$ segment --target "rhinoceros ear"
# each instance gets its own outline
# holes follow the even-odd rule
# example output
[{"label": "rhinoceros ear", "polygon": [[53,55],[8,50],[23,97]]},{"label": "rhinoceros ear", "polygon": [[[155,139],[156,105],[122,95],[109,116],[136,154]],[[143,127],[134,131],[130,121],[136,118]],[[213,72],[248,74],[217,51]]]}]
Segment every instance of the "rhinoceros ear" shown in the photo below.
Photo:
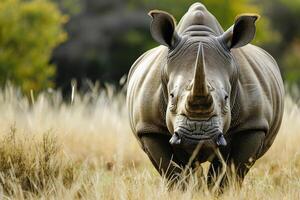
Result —
[{"label": "rhinoceros ear", "polygon": [[236,17],[235,24],[228,29],[224,34],[220,36],[221,40],[225,43],[228,48],[228,49],[237,48],[244,46],[251,42],[255,36],[256,30],[255,22],[259,17],[259,15],[255,14],[243,14]]},{"label": "rhinoceros ear", "polygon": [[176,25],[176,24],[175,20],[173,16],[166,12],[157,10],[149,11],[149,15],[152,17],[152,21],[150,27],[151,34],[154,40],[158,42],[160,44],[168,47],[171,49],[175,48],[179,42],[180,38],[175,29]]}]

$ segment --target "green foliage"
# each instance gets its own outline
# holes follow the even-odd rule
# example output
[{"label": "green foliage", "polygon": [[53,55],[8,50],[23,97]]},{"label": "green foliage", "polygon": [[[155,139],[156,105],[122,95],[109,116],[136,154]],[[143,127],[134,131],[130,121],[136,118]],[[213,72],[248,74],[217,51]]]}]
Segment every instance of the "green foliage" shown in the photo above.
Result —
[{"label": "green foliage", "polygon": [[284,75],[286,79],[291,84],[300,84],[300,69],[299,65],[300,61],[300,41],[296,41],[292,47],[287,51],[283,58],[282,64],[284,67]]},{"label": "green foliage", "polygon": [[290,12],[295,15],[300,15],[299,11],[300,7],[300,1],[290,0],[279,0],[279,2],[288,7]]},{"label": "green foliage", "polygon": [[[280,36],[280,40],[272,43],[269,47],[271,53],[276,57],[285,79],[287,83],[292,84],[300,84],[300,67],[299,69],[300,61],[300,52],[299,54],[300,46],[300,28],[299,24],[300,12],[300,1],[290,0],[275,0],[271,1],[267,0],[264,0],[260,2],[264,8],[266,14],[269,19],[274,30],[278,32]],[[270,38],[272,38],[273,34],[270,34]]]},{"label": "green foliage", "polygon": [[51,0],[51,1],[56,3],[58,6],[59,4],[59,6],[61,10],[69,15],[73,15],[78,14],[81,10],[82,3],[81,0]]},{"label": "green foliage", "polygon": [[38,91],[52,85],[51,79],[55,74],[55,69],[53,65],[49,64],[49,60],[53,49],[55,47],[66,39],[66,35],[61,27],[66,21],[66,17],[61,15],[61,14],[55,5],[45,0],[1,0],[0,3],[0,84],[3,85],[9,80],[18,85],[26,92],[32,89]]},{"label": "green foliage", "polygon": [[[286,29],[288,30],[284,30],[284,32],[283,37],[281,41],[281,46],[285,46],[285,52],[282,59],[282,65],[284,68],[284,74],[287,81],[291,84],[295,84],[300,85],[300,28],[299,24],[300,12],[300,1],[288,0],[282,1],[284,0],[280,0],[280,1],[288,10],[289,15],[284,18],[284,16],[282,16],[284,21],[290,23],[289,28]],[[282,23],[281,26],[285,28],[285,24]]]}]

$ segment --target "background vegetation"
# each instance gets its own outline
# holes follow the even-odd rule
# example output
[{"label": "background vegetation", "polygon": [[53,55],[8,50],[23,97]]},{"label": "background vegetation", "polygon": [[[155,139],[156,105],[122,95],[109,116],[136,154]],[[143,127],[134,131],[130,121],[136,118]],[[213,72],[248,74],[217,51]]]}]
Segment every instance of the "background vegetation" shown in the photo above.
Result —
[{"label": "background vegetation", "polygon": [[[123,75],[127,73],[132,63],[145,51],[157,45],[152,39],[149,32],[149,24],[150,20],[146,13],[150,10],[158,8],[170,12],[179,20],[194,0],[176,1],[166,0],[39,0],[1,0],[0,6],[0,85],[4,85],[8,79],[27,92],[32,89],[38,91],[49,87],[62,88],[65,92],[70,91],[70,83],[72,79],[76,79],[80,88],[87,89],[89,80],[104,83],[109,82],[114,84],[118,82]],[[298,22],[300,10],[300,2],[292,0],[276,0],[272,1],[264,0],[201,0],[217,18],[225,30],[231,26],[236,15],[247,12],[258,12],[262,17],[258,24],[257,34],[254,43],[263,47],[273,55],[278,62],[287,83],[300,85],[300,71],[299,67],[300,59],[300,27]]]},{"label": "background vegetation", "polygon": [[[116,83],[128,70],[137,57],[145,51],[157,45],[152,39],[149,33],[149,18],[146,13],[152,9],[161,9],[172,13],[178,21],[194,1],[190,0],[178,1],[175,3],[171,0],[114,0],[110,1],[100,0],[76,0],[77,4],[80,8],[77,14],[70,14],[70,21],[65,27],[70,36],[68,41],[57,48],[54,52],[53,61],[57,66],[57,72],[56,85],[63,88],[69,87],[69,83],[72,78],[78,79],[80,83],[85,83],[84,79],[99,80],[102,82],[109,82]],[[297,23],[300,11],[299,3],[293,3],[296,1],[290,0],[286,1],[282,0],[269,1],[265,0],[260,1],[256,0],[201,0],[207,7],[217,18],[225,30],[231,26],[237,14],[248,12],[254,12],[259,13],[262,17],[258,24],[257,34],[254,43],[264,48],[272,54],[278,62],[284,75],[286,83],[299,84],[300,72],[298,68],[299,58],[299,25]]]},{"label": "background vegetation", "polygon": [[21,0],[1,0],[0,5],[0,84],[3,86],[7,81],[11,81],[22,88],[26,92],[32,89],[33,90],[38,91],[54,85],[55,70],[55,66],[49,63],[53,48],[66,39],[66,34],[62,28],[62,24],[66,21],[66,17],[62,16],[62,15],[54,4],[46,1],[36,0],[27,1]]},{"label": "background vegetation", "polygon": [[[245,180],[243,189],[237,188],[234,182],[225,194],[218,197],[213,193],[209,192],[203,183],[205,178],[197,180],[198,172],[191,176],[185,191],[180,190],[178,186],[171,190],[167,189],[165,180],[160,177],[138,145],[129,128],[123,88],[124,78],[130,67],[140,54],[156,45],[149,34],[149,18],[146,13],[151,9],[157,8],[170,12],[179,20],[194,1],[149,0],[0,0],[0,192],[0,199],[229,199],[300,199],[300,152],[299,148],[300,110],[298,105],[300,77],[300,27],[299,23],[300,11],[300,2],[292,0],[206,0],[202,1],[217,18],[225,30],[232,24],[236,15],[246,12],[256,12],[262,15],[254,43],[265,48],[276,58],[282,71],[286,84],[295,85],[286,96],[286,108],[281,129],[275,143],[264,157],[256,163]],[[293,93],[293,99],[288,95]],[[79,89],[84,92],[78,94]],[[206,163],[203,170],[207,170]]]}]

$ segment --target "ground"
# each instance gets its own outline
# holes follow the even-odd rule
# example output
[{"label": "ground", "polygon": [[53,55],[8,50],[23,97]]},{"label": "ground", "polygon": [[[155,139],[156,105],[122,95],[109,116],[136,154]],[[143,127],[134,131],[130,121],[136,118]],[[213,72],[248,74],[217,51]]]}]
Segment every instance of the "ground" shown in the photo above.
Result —
[{"label": "ground", "polygon": [[63,102],[60,92],[50,90],[37,96],[33,94],[30,98],[24,97],[18,90],[11,86],[7,86],[0,94],[0,199],[152,199],[273,199],[300,199],[300,149],[299,145],[300,137],[300,109],[290,97],[286,95],[286,108],[281,129],[271,149],[255,164],[246,178],[242,188],[237,188],[234,183],[223,195],[217,196],[209,192],[201,182],[205,181],[196,179],[197,174],[191,177],[187,189],[183,192],[178,186],[168,191],[166,181],[160,177],[134,138],[129,127],[123,92],[116,93],[112,87],[103,88],[91,87],[90,92],[80,95],[74,91],[74,98],[68,102]]}]

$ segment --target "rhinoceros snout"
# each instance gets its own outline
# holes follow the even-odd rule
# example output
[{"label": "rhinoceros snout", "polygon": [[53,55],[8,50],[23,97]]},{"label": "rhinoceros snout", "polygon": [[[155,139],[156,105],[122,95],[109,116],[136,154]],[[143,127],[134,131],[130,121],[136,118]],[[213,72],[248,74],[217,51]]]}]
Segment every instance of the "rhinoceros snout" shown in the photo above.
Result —
[{"label": "rhinoceros snout", "polygon": [[209,139],[205,139],[205,140],[198,138],[200,139],[191,138],[186,136],[186,135],[179,132],[175,132],[172,136],[169,142],[172,146],[179,147],[183,147],[181,148],[187,147],[191,147],[195,146],[199,144],[206,146],[212,146],[223,147],[227,146],[227,142],[225,138],[223,133],[219,132],[215,134],[215,136]]}]

